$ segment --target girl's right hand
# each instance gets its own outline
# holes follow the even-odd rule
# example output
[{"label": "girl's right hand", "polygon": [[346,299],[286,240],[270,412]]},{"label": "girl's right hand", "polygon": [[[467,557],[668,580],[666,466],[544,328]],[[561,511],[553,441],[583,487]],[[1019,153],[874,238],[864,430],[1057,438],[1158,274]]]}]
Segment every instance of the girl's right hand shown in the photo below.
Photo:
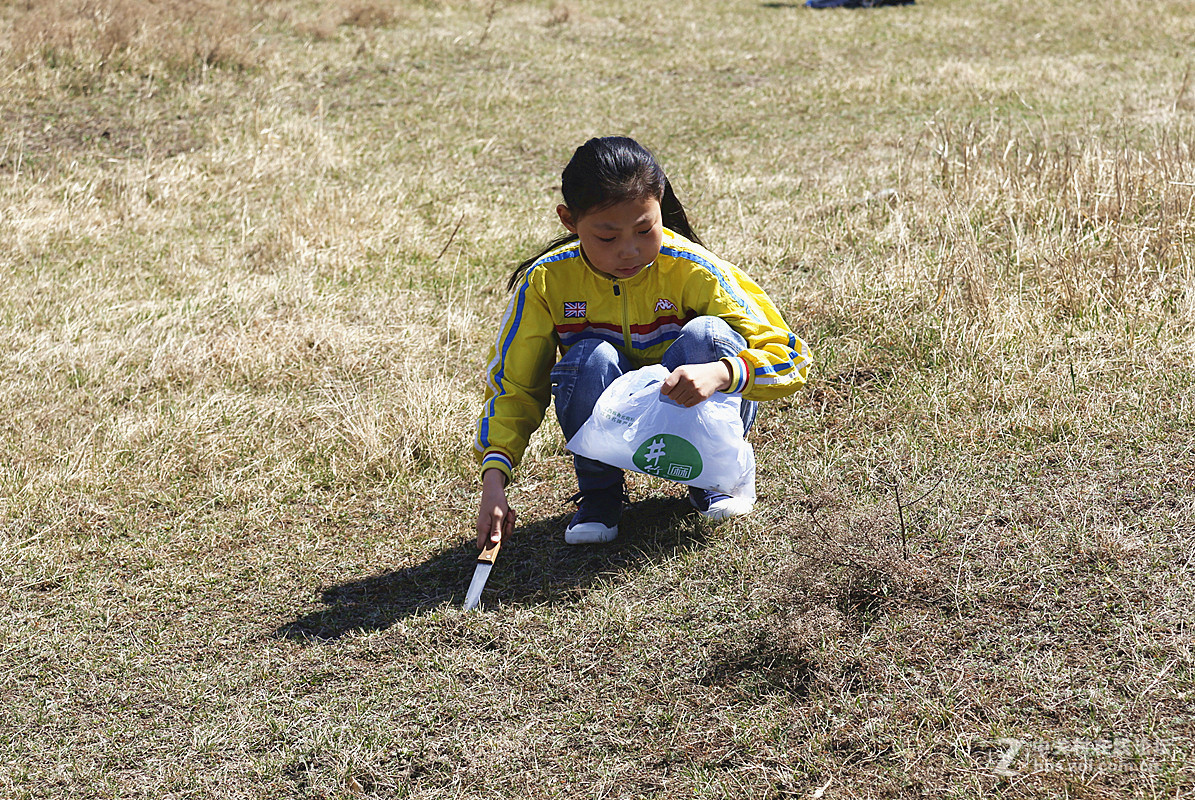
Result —
[{"label": "girl's right hand", "polygon": [[477,521],[477,548],[481,550],[513,533],[518,514],[509,507],[505,492],[506,479],[501,471],[495,469],[485,470],[482,480],[483,486],[479,515]]},{"label": "girl's right hand", "polygon": [[729,390],[732,378],[731,370],[724,359],[715,362],[683,365],[673,370],[663,382],[660,393],[683,407],[692,407],[710,398],[715,392]]}]

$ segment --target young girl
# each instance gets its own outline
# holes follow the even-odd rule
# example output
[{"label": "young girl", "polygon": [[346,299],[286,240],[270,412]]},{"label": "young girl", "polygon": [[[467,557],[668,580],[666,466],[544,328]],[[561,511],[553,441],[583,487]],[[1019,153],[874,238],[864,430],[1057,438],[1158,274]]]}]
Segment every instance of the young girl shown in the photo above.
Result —
[{"label": "young girl", "polygon": [[[719,392],[741,394],[744,431],[753,423],[757,401],[789,396],[805,383],[811,356],[806,344],[791,332],[767,295],[739,269],[704,250],[660,165],[649,151],[628,137],[593,138],[577,149],[562,174],[563,203],[555,209],[567,233],[515,269],[508,286],[515,292],[507,307],[488,366],[488,385],[475,443],[481,466],[483,488],[477,526],[479,549],[513,531],[517,513],[508,506],[505,489],[551,399],[566,440],[578,431],[606,386],[627,371],[658,362],[671,370],[660,393],[688,408]],[[564,535],[570,545],[614,540],[626,498],[622,470],[575,455],[579,507]],[[689,499],[700,514],[716,520],[749,512],[750,503],[690,486]]]}]

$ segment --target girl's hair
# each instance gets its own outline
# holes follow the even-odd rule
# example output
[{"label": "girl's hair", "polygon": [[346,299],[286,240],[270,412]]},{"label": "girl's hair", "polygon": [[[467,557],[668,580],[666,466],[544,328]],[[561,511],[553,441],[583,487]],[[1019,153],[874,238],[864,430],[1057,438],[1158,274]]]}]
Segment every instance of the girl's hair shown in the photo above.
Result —
[{"label": "girl's hair", "polygon": [[[675,194],[663,170],[651,152],[632,139],[625,137],[592,138],[577,149],[563,171],[561,188],[564,202],[575,222],[585,215],[626,201],[640,200],[651,197],[659,199],[663,225],[697,243],[701,243],[690,224],[683,206]],[[537,254],[519,264],[508,282],[508,288],[512,289],[538,259],[554,249],[578,238],[576,234],[566,233],[551,241]]]}]

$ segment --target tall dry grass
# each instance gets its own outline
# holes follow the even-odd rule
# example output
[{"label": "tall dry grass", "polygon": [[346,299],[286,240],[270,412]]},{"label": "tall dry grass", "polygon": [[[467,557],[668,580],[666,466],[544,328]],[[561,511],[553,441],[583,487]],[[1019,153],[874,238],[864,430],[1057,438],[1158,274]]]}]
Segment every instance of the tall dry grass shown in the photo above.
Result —
[{"label": "tall dry grass", "polygon": [[255,64],[252,30],[255,21],[250,4],[222,1],[144,3],[133,0],[57,0],[45,3],[27,4],[24,13],[15,12],[16,4],[9,10],[5,34],[7,62],[32,71],[40,65],[83,81],[84,77],[123,72],[185,74],[213,67],[243,69]]}]

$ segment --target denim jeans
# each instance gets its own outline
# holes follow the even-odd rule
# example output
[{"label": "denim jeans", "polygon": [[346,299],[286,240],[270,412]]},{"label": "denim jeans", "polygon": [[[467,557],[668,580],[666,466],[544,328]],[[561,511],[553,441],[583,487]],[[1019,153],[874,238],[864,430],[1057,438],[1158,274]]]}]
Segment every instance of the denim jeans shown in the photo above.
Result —
[{"label": "denim jeans", "polygon": [[[598,339],[588,339],[577,342],[551,371],[552,389],[557,417],[566,440],[571,439],[590,416],[598,398],[610,383],[633,368],[626,356],[611,344]],[[734,357],[747,346],[746,340],[719,317],[703,316],[689,321],[662,357],[661,364],[671,371],[682,365],[714,362],[724,357]],[[579,491],[583,493],[610,487],[622,481],[622,470],[578,455],[573,455]],[[756,416],[757,402],[743,400],[741,411],[745,431],[749,430]]]}]

